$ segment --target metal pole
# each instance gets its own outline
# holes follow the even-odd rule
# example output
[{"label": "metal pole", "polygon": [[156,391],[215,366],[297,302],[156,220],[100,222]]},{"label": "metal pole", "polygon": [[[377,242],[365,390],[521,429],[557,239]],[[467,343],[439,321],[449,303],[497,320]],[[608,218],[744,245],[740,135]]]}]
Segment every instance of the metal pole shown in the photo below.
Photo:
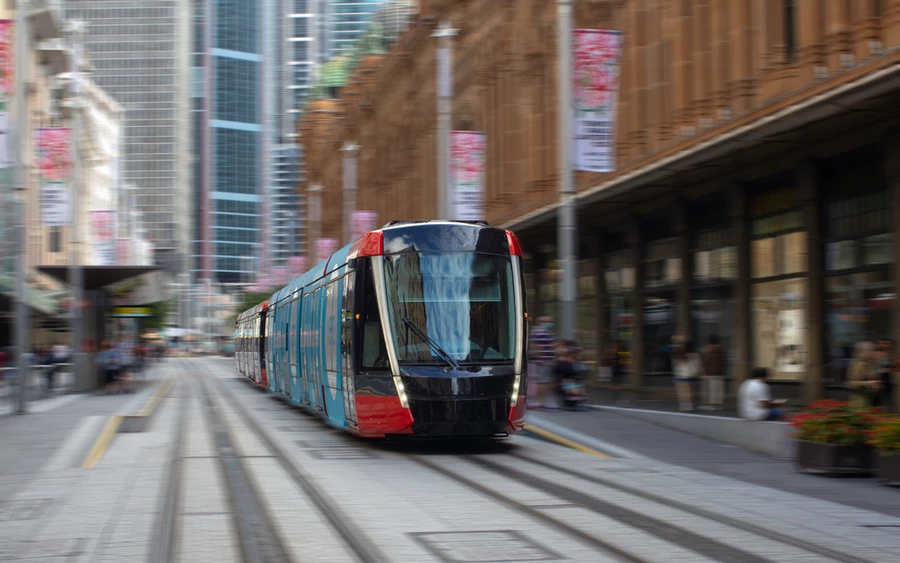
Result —
[{"label": "metal pole", "polygon": [[27,1],[21,0],[17,2],[16,15],[15,44],[16,61],[15,80],[16,118],[12,149],[15,158],[16,176],[15,184],[21,192],[16,218],[18,238],[17,251],[17,311],[15,333],[17,349],[17,367],[19,387],[17,410],[20,414],[25,412],[25,392],[29,367],[26,355],[30,346],[29,339],[29,324],[26,287],[27,249],[26,215],[27,209],[27,172],[24,160],[24,152],[27,129],[29,125],[27,96],[26,89],[28,66],[26,54],[28,45]]},{"label": "metal pole", "polygon": [[318,241],[321,236],[321,194],[323,187],[317,184],[310,187],[309,190],[312,196],[309,209],[309,214],[313,227],[313,237],[312,264],[317,264],[319,260],[317,253],[318,247]]},{"label": "metal pole", "polygon": [[357,155],[360,147],[352,141],[345,143],[342,149],[344,153],[343,164],[344,198],[344,234],[345,244],[349,244],[353,242],[354,236],[352,225],[352,217],[357,205]]},{"label": "metal pole", "polygon": [[449,162],[450,158],[450,151],[449,142],[452,111],[453,82],[452,57],[453,37],[457,36],[457,30],[451,28],[447,22],[442,22],[440,26],[431,36],[439,39],[439,46],[437,52],[437,82],[438,105],[437,156],[437,194],[436,219],[454,219],[451,215]]},{"label": "metal pole", "polygon": [[82,368],[83,362],[81,308],[83,297],[83,270],[81,265],[80,216],[80,195],[82,180],[81,161],[78,151],[78,117],[81,111],[81,48],[83,21],[70,21],[72,52],[70,63],[72,82],[71,119],[71,132],[73,164],[72,189],[72,234],[71,249],[73,310],[72,329],[73,372],[76,389],[81,390],[89,389],[86,374]]},{"label": "metal pole", "polygon": [[575,193],[571,163],[572,125],[572,68],[572,36],[571,32],[572,20],[572,0],[558,0],[558,40],[559,62],[558,74],[559,110],[559,163],[561,179],[560,188],[560,204],[558,214],[558,250],[562,271],[562,288],[560,306],[560,336],[564,339],[572,339],[574,335],[576,304],[577,230],[574,199]]}]

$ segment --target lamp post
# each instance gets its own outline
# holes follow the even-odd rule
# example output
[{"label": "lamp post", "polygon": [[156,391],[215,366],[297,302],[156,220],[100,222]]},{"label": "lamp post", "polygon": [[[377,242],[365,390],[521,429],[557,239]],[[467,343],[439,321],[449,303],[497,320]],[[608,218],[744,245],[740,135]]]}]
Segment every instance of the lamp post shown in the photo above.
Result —
[{"label": "lamp post", "polygon": [[14,134],[10,138],[15,161],[15,177],[14,184],[21,193],[15,220],[17,237],[16,260],[16,303],[17,307],[15,334],[17,349],[17,368],[19,388],[17,403],[17,413],[25,413],[25,393],[28,371],[27,353],[29,346],[29,322],[27,306],[26,269],[27,265],[26,258],[27,237],[26,228],[27,172],[23,153],[28,125],[27,83],[28,59],[25,55],[28,47],[28,41],[27,0],[19,0],[16,4],[15,55],[16,64],[15,75],[15,84],[16,116]]},{"label": "lamp post", "polygon": [[344,234],[345,244],[349,244],[353,242],[352,216],[357,206],[357,157],[359,150],[359,146],[355,143],[351,141],[345,143],[341,150],[344,154],[343,161],[344,205]]},{"label": "lamp post", "polygon": [[453,39],[459,31],[453,28],[445,21],[440,26],[431,36],[439,39],[439,45],[437,51],[437,85],[438,105],[437,156],[437,199],[436,214],[438,219],[451,219],[449,211],[450,206],[449,201],[450,188],[449,165],[450,149],[449,145],[450,127],[452,112],[453,81],[452,60]]},{"label": "lamp post", "polygon": [[321,202],[323,186],[319,184],[314,184],[309,187],[308,191],[312,196],[309,203],[308,210],[309,215],[308,219],[313,228],[312,239],[313,243],[312,258],[312,264],[318,263],[317,248],[318,250],[318,242],[321,237]]},{"label": "lamp post", "polygon": [[73,53],[70,60],[71,85],[70,114],[70,133],[72,141],[73,170],[72,179],[72,197],[71,282],[74,305],[72,323],[72,343],[74,380],[77,389],[84,390],[88,388],[87,381],[84,380],[82,340],[81,334],[82,328],[80,311],[83,298],[83,270],[81,266],[80,211],[80,195],[82,179],[80,158],[78,148],[78,118],[81,111],[81,45],[85,24],[81,21],[74,20],[67,23]]},{"label": "lamp post", "polygon": [[577,245],[577,229],[575,213],[575,193],[571,160],[572,130],[572,4],[572,0],[557,0],[558,14],[558,41],[559,63],[558,72],[559,136],[560,204],[558,208],[558,242],[557,247],[560,264],[562,268],[562,287],[560,307],[560,337],[564,339],[572,339],[574,335],[576,305],[575,298],[576,289]]}]

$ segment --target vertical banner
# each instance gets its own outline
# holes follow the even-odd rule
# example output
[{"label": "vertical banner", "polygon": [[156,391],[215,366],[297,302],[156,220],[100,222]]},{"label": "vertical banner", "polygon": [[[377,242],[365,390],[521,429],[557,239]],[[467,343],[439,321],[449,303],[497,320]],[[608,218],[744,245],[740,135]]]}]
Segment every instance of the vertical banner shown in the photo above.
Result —
[{"label": "vertical banner", "polygon": [[115,265],[116,260],[117,248],[115,234],[116,234],[115,211],[92,211],[90,214],[91,236],[96,265],[105,266]]},{"label": "vertical banner", "polygon": [[11,140],[9,136],[9,118],[10,102],[14,94],[15,55],[14,50],[14,20],[2,19],[0,23],[0,169],[10,168],[14,163],[12,157],[15,148],[10,146]]},{"label": "vertical banner", "polygon": [[337,251],[339,247],[339,242],[337,239],[327,238],[321,238],[316,240],[316,258],[317,262],[323,261],[330,257],[333,253]]},{"label": "vertical banner", "polygon": [[351,240],[355,241],[367,233],[377,228],[378,214],[374,211],[353,211],[351,214]]},{"label": "vertical banner", "polygon": [[289,258],[289,264],[291,275],[298,276],[306,272],[306,256],[293,256]]},{"label": "vertical banner", "polygon": [[117,264],[122,265],[131,265],[131,238],[127,238],[121,237],[117,239]]},{"label": "vertical banner", "polygon": [[451,132],[450,147],[451,157],[450,168],[452,191],[450,198],[451,220],[484,220],[483,197],[486,157],[486,134],[481,132],[459,131]]},{"label": "vertical banner", "polygon": [[595,172],[610,172],[615,171],[617,98],[619,82],[622,36],[621,31],[577,29],[573,31],[574,51],[572,77],[573,81],[574,147],[575,152],[574,165],[576,170]]},{"label": "vertical banner", "polygon": [[40,202],[41,224],[51,226],[62,226],[71,224],[71,211],[69,207],[69,184],[72,169],[71,134],[69,128],[43,128],[37,130],[37,154],[40,189]]}]

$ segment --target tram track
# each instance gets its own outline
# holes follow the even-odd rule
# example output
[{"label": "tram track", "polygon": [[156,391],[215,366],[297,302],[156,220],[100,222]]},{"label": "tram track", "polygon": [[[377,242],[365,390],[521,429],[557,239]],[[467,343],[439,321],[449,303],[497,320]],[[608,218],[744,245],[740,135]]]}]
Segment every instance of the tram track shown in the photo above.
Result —
[{"label": "tram track", "polygon": [[204,411],[212,437],[212,442],[218,450],[218,458],[226,484],[227,494],[232,511],[234,523],[245,562],[249,563],[288,562],[290,558],[262,504],[260,495],[253,485],[246,468],[237,453],[224,418],[216,403],[215,394],[206,381],[207,375],[202,373],[194,378],[194,384],[200,387]]},{"label": "tram track", "polygon": [[598,476],[558,465],[544,460],[537,459],[532,456],[514,452],[508,455],[535,465],[622,492],[640,498],[723,524],[831,559],[845,563],[872,563],[862,558],[821,546],[781,533],[679,501],[670,499]]},{"label": "tram track", "polygon": [[163,506],[156,521],[154,537],[148,559],[148,563],[168,563],[175,560],[178,546],[178,534],[180,519],[181,489],[183,473],[183,459],[182,455],[185,438],[185,423],[188,413],[188,404],[191,398],[184,396],[186,384],[182,381],[178,386],[179,405],[175,425],[175,436],[170,449],[170,463],[166,488],[163,499]]},{"label": "tram track", "polygon": [[234,396],[224,383],[212,374],[215,387],[221,390],[220,397],[231,406],[232,410],[243,422],[250,431],[266,448],[293,482],[297,485],[344,543],[348,546],[360,563],[384,563],[391,559],[382,553],[366,535],[343,511],[334,501],[320,491],[309,477],[300,469],[296,463]]}]

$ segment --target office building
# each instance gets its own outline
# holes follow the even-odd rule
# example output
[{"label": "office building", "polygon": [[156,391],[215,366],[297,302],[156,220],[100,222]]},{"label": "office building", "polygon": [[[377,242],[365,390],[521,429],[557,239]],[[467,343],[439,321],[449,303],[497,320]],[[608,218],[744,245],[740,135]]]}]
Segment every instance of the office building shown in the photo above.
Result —
[{"label": "office building", "polygon": [[85,47],[93,66],[92,80],[124,108],[125,115],[122,158],[122,182],[136,187],[136,203],[148,237],[154,245],[155,261],[173,273],[185,268],[184,257],[189,250],[191,209],[189,193],[191,169],[187,156],[190,148],[189,93],[189,0],[119,0],[112,2],[93,0],[66,0],[65,5],[66,19],[86,21]]},{"label": "office building", "polygon": [[219,283],[253,283],[266,263],[264,257],[267,221],[260,220],[267,215],[269,140],[265,116],[271,102],[267,94],[265,56],[268,52],[263,26],[271,7],[263,0],[224,0],[213,3],[194,0],[192,22],[194,39],[191,47],[193,82],[193,151],[196,156],[194,189],[195,227],[193,239],[194,279],[206,279]]}]

